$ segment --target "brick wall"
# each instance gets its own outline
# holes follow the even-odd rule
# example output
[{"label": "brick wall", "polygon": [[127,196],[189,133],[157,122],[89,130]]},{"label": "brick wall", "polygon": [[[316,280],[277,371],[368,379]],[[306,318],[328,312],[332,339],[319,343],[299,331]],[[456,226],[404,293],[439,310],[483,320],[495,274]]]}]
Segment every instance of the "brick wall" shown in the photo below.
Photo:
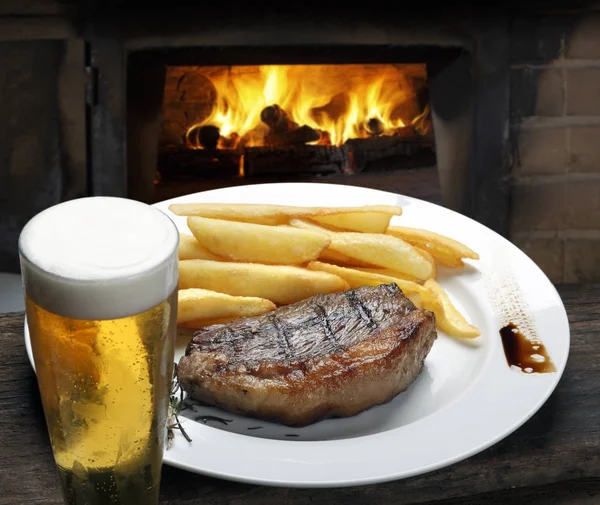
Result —
[{"label": "brick wall", "polygon": [[513,18],[511,33],[511,138],[514,153],[512,179],[511,240],[535,260],[554,282],[600,282],[600,8],[579,12],[536,13]]}]

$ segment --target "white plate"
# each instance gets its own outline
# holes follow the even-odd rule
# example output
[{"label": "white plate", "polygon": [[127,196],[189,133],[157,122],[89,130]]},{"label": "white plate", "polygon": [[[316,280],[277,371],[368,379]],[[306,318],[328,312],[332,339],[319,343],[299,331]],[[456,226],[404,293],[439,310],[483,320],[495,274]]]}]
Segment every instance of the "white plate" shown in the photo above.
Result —
[{"label": "white plate", "polygon": [[[300,487],[330,487],[377,483],[421,474],[457,462],[481,451],[507,436],[529,419],[543,404],[557,385],[567,361],[570,340],[567,316],[560,298],[550,281],[528,257],[506,240],[473,220],[438,206],[408,197],[356,187],[306,183],[290,183],[234,187],[186,196],[155,204],[170,215],[181,230],[189,233],[184,218],[172,215],[167,208],[172,202],[206,202],[264,203],[319,206],[353,206],[367,204],[401,205],[405,212],[392,222],[441,232],[465,243],[482,257],[459,272],[441,271],[439,280],[460,310],[482,330],[482,336],[477,341],[463,342],[441,334],[427,358],[424,370],[411,387],[386,405],[375,407],[352,418],[327,420],[302,429],[293,429],[234,415],[202,406],[197,413],[187,411],[183,426],[194,442],[189,443],[177,432],[173,445],[165,454],[165,463],[194,472],[232,480],[266,485]],[[518,324],[532,326],[543,340],[558,371],[547,374],[526,374],[507,366],[499,333],[507,318],[517,319]],[[210,419],[206,424],[193,419],[207,414],[233,421],[225,425]],[[176,351],[176,361],[183,354],[187,341],[181,338]],[[28,331],[26,327],[27,349],[31,359]]]}]

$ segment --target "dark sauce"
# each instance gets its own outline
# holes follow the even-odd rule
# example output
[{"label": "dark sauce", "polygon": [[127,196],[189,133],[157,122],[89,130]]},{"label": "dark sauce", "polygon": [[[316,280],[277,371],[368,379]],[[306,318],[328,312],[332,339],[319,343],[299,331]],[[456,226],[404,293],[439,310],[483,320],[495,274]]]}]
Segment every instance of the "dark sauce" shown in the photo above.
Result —
[{"label": "dark sauce", "polygon": [[216,416],[212,416],[208,415],[206,416],[199,416],[195,418],[195,421],[198,422],[200,421],[206,424],[210,421],[218,422],[227,426],[230,422],[234,422],[233,421],[232,419],[224,419]]},{"label": "dark sauce", "polygon": [[499,331],[502,339],[505,355],[509,366],[515,366],[519,368],[525,373],[551,373],[557,371],[543,343],[537,338],[533,337],[529,338],[524,335],[515,324],[511,322],[505,326]]}]

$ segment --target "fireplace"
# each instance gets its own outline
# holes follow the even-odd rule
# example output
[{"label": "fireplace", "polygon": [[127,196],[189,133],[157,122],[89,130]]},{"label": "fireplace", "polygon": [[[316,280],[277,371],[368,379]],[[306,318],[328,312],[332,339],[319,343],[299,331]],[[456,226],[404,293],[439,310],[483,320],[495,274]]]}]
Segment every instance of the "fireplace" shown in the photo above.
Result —
[{"label": "fireplace", "polygon": [[169,66],[166,70],[158,160],[158,177],[162,184],[173,178],[204,179],[210,187],[215,180],[229,186],[232,178],[262,178],[270,176],[277,179],[361,173],[367,171],[391,171],[422,166],[435,166],[434,142],[427,88],[426,64],[312,64],[308,65],[261,65]]},{"label": "fireplace", "polygon": [[[436,19],[424,16],[384,16],[349,10],[341,12],[272,12],[267,16],[245,11],[218,13],[219,24],[207,23],[207,12],[172,9],[162,17],[117,25],[102,12],[95,12],[88,28],[89,52],[91,189],[96,194],[119,194],[151,203],[186,193],[243,184],[290,181],[308,181],[358,185],[411,195],[459,210],[506,235],[508,219],[508,160],[505,134],[508,117],[508,59],[505,17],[482,16],[476,23],[465,22],[459,15],[443,15]],[[477,186],[477,197],[466,197]]]},{"label": "fireplace", "polygon": [[[202,46],[134,51],[128,55],[127,76],[136,76],[128,85],[128,161],[130,172],[127,195],[144,201],[153,202],[191,192],[243,184],[290,181],[307,181],[353,184],[404,193],[442,203],[437,155],[451,129],[462,128],[457,141],[446,142],[455,166],[440,166],[458,180],[464,170],[455,165],[468,161],[464,157],[472,141],[468,124],[462,125],[453,116],[448,123],[438,119],[431,105],[432,80],[442,71],[462,64],[469,54],[462,47],[358,46],[348,44],[339,46],[255,48]],[[469,74],[465,72],[462,80],[439,90],[452,96],[455,87],[468,87]],[[414,180],[422,181],[416,188]]]},{"label": "fireplace", "polygon": [[[434,136],[429,99],[427,63],[380,63],[384,58],[378,54],[378,63],[370,63],[367,51],[349,48],[323,56],[309,51],[281,51],[281,56],[265,55],[262,61],[255,55],[235,47],[226,58],[220,51],[220,60],[237,62],[230,65],[165,65],[160,128],[158,136],[156,176],[153,195],[144,195],[144,199],[160,200],[185,192],[261,182],[306,181],[337,182],[344,179],[352,183],[360,173],[369,185],[385,185],[394,179],[402,180],[401,170],[426,169],[430,178],[429,190],[440,187],[437,179]],[[349,50],[360,63],[345,63]],[[147,61],[157,62],[157,54],[150,57],[146,52]],[[390,52],[388,59],[401,60],[400,56]],[[273,61],[293,61],[293,64],[273,64]],[[250,60],[264,62],[268,64],[246,64]],[[208,52],[205,62],[213,60]]]}]

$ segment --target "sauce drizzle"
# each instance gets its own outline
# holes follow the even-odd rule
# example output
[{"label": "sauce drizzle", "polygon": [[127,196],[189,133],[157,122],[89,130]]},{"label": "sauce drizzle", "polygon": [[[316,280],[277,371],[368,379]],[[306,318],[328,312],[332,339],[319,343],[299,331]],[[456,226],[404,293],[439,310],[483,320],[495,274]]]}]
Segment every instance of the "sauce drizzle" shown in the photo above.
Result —
[{"label": "sauce drizzle", "polygon": [[231,419],[226,419],[215,416],[207,415],[205,416],[199,416],[195,418],[196,423],[197,422],[202,421],[206,425],[209,421],[213,421],[218,422],[227,426],[230,423],[234,421]]},{"label": "sauce drizzle", "polygon": [[514,323],[510,322],[499,331],[502,339],[506,359],[510,367],[514,366],[520,368],[522,372],[527,374],[538,373],[549,373],[556,372],[557,370],[541,340],[534,337],[527,338]]}]

